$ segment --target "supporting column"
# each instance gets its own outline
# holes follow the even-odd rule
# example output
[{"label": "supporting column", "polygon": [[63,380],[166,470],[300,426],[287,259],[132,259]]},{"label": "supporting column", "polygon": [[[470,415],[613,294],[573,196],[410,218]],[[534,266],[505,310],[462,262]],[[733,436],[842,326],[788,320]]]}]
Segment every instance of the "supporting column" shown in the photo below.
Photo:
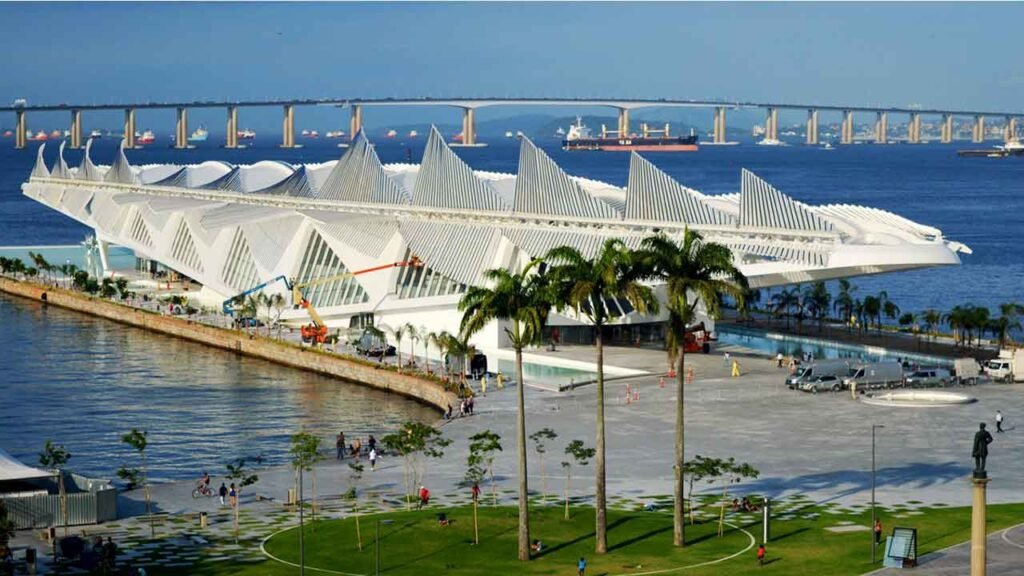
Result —
[{"label": "supporting column", "polygon": [[188,109],[180,106],[176,111],[175,149],[184,149],[188,147],[188,139],[189,135],[188,126]]},{"label": "supporting column", "polygon": [[920,113],[915,112],[910,114],[910,118],[908,124],[908,133],[907,137],[908,143],[915,144],[920,143],[920,130],[921,122]]},{"label": "supporting column", "polygon": [[[991,480],[985,477],[979,478],[975,476],[971,478],[972,486],[972,501],[970,559],[970,576],[986,576],[987,550],[986,517],[987,495],[987,485]],[[980,473],[984,477],[984,470]]]},{"label": "supporting column", "polygon": [[70,130],[71,134],[70,139],[71,139],[70,146],[73,149],[78,149],[82,147],[82,123],[81,125],[82,117],[81,110],[76,109],[71,111],[71,125]]},{"label": "supporting column", "polygon": [[238,121],[237,106],[230,106],[227,108],[226,139],[225,148],[233,149],[238,147]]},{"label": "supporting column", "polygon": [[875,144],[883,144],[887,143],[887,113],[884,111],[877,112],[875,127]]},{"label": "supporting column", "polygon": [[814,109],[809,109],[807,118],[806,139],[806,145],[817,145],[819,142],[818,117],[818,110]]},{"label": "supporting column", "polygon": [[476,146],[475,131],[474,108],[463,108],[462,135],[462,146]]},{"label": "supporting column", "polygon": [[295,146],[294,137],[294,106],[289,104],[284,106],[283,111],[283,122],[282,141],[281,148],[292,148]]},{"label": "supporting column", "polygon": [[976,115],[973,130],[972,141],[975,143],[980,143],[984,141],[984,115]]},{"label": "supporting column", "polygon": [[713,142],[716,144],[724,144],[726,141],[726,108],[721,106],[714,108]]},{"label": "supporting column", "polygon": [[355,139],[356,135],[362,130],[362,105],[354,104],[351,106],[350,133],[349,135],[350,139]]},{"label": "supporting column", "polygon": [[629,109],[623,108],[619,108],[619,118],[618,122],[619,126],[619,137],[622,138],[629,137],[630,133],[630,124]]},{"label": "supporting column", "polygon": [[97,245],[102,271],[102,276],[105,277],[109,276],[111,271],[109,259],[109,242],[102,240],[97,236]]},{"label": "supporting column", "polygon": [[135,108],[127,108],[124,113],[124,138],[126,142],[126,148],[135,148]]},{"label": "supporting column", "polygon": [[23,110],[16,110],[15,149],[23,149],[26,147],[27,139],[26,131],[27,132],[26,112]]},{"label": "supporting column", "polygon": [[843,115],[841,135],[841,144],[852,144],[853,142],[854,131],[853,124],[853,112],[850,110],[844,110]]},{"label": "supporting column", "polygon": [[953,119],[952,114],[943,114],[941,132],[941,142],[947,144],[952,142],[953,138]]},{"label": "supporting column", "polygon": [[1004,142],[1007,143],[1016,140],[1016,118],[1007,116],[1005,120],[1004,138]]}]

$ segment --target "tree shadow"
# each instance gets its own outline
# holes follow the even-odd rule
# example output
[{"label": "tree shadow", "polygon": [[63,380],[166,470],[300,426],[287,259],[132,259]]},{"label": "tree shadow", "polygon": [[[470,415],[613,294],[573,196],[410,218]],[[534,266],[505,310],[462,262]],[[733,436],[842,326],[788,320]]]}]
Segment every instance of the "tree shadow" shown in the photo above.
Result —
[{"label": "tree shadow", "polygon": [[[596,531],[591,531],[572,540],[560,543],[544,549],[545,550],[535,556],[539,558],[555,552],[562,549],[572,546],[592,537],[596,537]],[[619,518],[608,524],[607,529],[609,534],[616,528],[632,520],[632,517]]]},{"label": "tree shadow", "polygon": [[809,531],[809,527],[802,527],[795,530],[790,531],[786,533],[779,535],[772,534],[769,540],[772,542],[775,542]]},{"label": "tree shadow", "polygon": [[610,552],[621,549],[653,537],[659,534],[673,530],[673,526],[670,525],[655,529],[615,544],[609,547],[608,550]]}]

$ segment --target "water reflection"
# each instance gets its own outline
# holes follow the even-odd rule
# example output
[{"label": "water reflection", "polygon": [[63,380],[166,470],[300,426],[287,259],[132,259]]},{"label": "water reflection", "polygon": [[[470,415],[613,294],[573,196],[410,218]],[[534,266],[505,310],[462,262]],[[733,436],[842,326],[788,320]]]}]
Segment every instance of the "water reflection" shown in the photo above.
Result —
[{"label": "water reflection", "polygon": [[0,294],[0,362],[0,422],[0,445],[27,463],[35,463],[38,451],[47,437],[65,444],[73,454],[74,470],[107,478],[131,456],[120,443],[120,435],[135,426],[150,432],[149,453],[153,479],[191,478],[204,469],[221,471],[225,462],[235,457],[260,457],[268,464],[285,462],[289,435],[303,427],[321,435],[327,445],[340,428],[350,437],[382,432],[407,419],[428,420],[436,418],[436,411],[404,398],[324,377],[209,349],[199,345]]}]

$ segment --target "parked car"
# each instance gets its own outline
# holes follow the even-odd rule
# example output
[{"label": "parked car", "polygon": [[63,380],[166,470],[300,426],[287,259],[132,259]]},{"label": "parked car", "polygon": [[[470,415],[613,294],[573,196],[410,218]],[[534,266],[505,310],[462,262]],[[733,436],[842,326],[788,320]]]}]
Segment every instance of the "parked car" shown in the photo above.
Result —
[{"label": "parked car", "polygon": [[806,382],[801,385],[801,390],[815,394],[821,391],[830,391],[837,392],[843,389],[843,385],[841,379],[836,375],[822,375],[810,382]]},{"label": "parked car", "polygon": [[819,361],[809,365],[798,367],[795,373],[786,379],[786,385],[791,389],[801,389],[803,384],[812,382],[822,376],[838,376],[840,379],[846,377],[849,373],[850,368],[848,360],[828,360],[824,361]]},{"label": "parked car", "polygon": [[891,388],[903,386],[903,367],[897,362],[880,362],[864,364],[854,367],[850,376],[844,380],[844,385],[848,388],[854,384],[858,390],[865,390],[875,388]]},{"label": "parked car", "polygon": [[912,373],[905,378],[905,386],[916,388],[935,387],[944,387],[948,385],[951,380],[951,374],[947,369],[930,368],[916,371]]}]

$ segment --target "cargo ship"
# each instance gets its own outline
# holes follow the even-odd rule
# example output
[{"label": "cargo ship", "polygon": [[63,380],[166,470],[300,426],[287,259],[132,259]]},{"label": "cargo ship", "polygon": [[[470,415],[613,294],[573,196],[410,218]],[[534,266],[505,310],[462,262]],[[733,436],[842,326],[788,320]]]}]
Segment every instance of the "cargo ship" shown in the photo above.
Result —
[{"label": "cargo ship", "polygon": [[151,144],[155,141],[156,137],[154,132],[150,130],[145,130],[142,134],[136,137],[136,145],[146,145]]},{"label": "cargo ship", "polygon": [[621,134],[617,131],[609,131],[603,124],[600,137],[593,136],[590,129],[583,124],[581,118],[577,117],[576,122],[570,126],[568,133],[562,143],[564,150],[638,151],[655,152],[690,152],[698,150],[697,135],[692,133],[687,136],[671,136],[669,124],[660,129],[652,129],[646,124],[642,124],[642,134]]},{"label": "cargo ship", "polygon": [[255,130],[247,129],[236,131],[237,139],[242,140],[254,140],[256,136]]},{"label": "cargo ship", "polygon": [[193,132],[187,139],[188,142],[203,142],[207,141],[208,137],[208,131],[203,127],[201,126]]}]

